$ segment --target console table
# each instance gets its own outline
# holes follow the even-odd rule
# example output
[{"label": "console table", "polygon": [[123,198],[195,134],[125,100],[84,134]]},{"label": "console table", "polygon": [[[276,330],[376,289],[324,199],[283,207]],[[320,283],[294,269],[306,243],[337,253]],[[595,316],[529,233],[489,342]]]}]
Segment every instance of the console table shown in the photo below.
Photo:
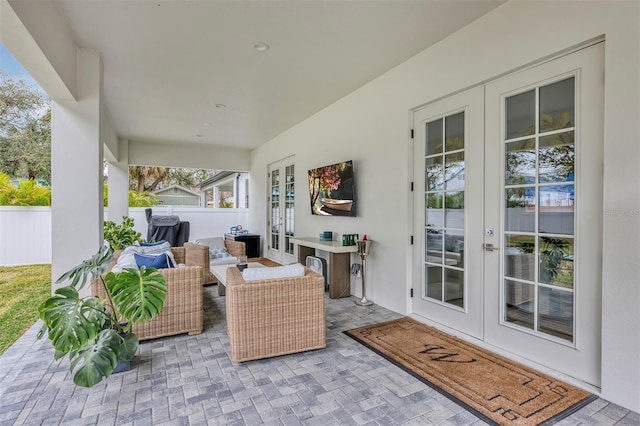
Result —
[{"label": "console table", "polygon": [[226,240],[233,240],[246,243],[245,244],[247,258],[260,258],[260,234],[253,234],[249,233],[245,234],[236,234],[226,233],[224,235]]},{"label": "console table", "polygon": [[319,238],[311,237],[290,238],[291,243],[298,245],[298,262],[305,265],[307,256],[315,256],[316,249],[329,252],[329,297],[332,298],[350,297],[350,253],[357,253],[357,246],[344,246],[338,241],[321,241]]}]

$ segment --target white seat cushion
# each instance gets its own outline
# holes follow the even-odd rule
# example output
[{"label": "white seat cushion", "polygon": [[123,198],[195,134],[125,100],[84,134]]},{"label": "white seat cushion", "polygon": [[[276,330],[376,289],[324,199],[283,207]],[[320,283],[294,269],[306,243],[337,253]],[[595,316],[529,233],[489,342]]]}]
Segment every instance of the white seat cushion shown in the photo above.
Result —
[{"label": "white seat cushion", "polygon": [[294,263],[294,264],[276,267],[264,268],[247,268],[242,272],[244,280],[247,281],[261,280],[282,278],[295,277],[300,277],[305,275],[305,269],[303,265],[299,263]]}]

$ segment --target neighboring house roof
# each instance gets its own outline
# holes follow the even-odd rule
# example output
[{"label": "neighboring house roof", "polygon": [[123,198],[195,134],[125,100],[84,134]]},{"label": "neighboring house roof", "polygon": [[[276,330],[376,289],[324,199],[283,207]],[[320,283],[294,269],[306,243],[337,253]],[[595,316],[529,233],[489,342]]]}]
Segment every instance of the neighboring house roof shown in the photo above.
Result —
[{"label": "neighboring house roof", "polygon": [[173,192],[174,189],[187,193],[188,195],[192,195],[200,198],[200,194],[194,191],[188,189],[179,185],[172,185],[155,191],[153,192],[157,195],[163,195],[168,192]]},{"label": "neighboring house roof", "polygon": [[236,173],[240,173],[241,172],[227,171],[222,171],[217,173],[213,176],[203,181],[196,185],[197,186],[201,188],[212,184]]}]

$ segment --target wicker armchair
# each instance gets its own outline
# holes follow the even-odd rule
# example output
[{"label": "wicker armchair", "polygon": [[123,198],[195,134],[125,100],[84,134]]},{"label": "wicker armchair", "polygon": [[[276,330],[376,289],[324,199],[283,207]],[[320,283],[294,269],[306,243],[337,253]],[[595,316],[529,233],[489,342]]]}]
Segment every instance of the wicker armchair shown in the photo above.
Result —
[{"label": "wicker armchair", "polygon": [[[140,340],[150,339],[184,333],[191,335],[200,334],[203,329],[203,287],[205,270],[200,263],[194,263],[194,259],[202,261],[200,250],[197,245],[190,244],[197,247],[188,247],[186,242],[184,247],[175,247],[171,249],[177,263],[183,263],[188,266],[180,268],[162,269],[158,270],[164,277],[168,288],[162,311],[157,317],[146,323],[133,325],[132,330]],[[92,294],[106,299],[107,295],[101,283],[96,279],[92,284]],[[115,264],[120,253],[119,251],[114,254],[114,259],[109,269]],[[206,258],[208,263],[208,249]]]},{"label": "wicker armchair", "polygon": [[227,270],[226,316],[233,361],[239,362],[322,348],[326,346],[324,279],[321,275],[306,269],[303,277],[273,279],[245,282],[240,271],[233,266]]}]

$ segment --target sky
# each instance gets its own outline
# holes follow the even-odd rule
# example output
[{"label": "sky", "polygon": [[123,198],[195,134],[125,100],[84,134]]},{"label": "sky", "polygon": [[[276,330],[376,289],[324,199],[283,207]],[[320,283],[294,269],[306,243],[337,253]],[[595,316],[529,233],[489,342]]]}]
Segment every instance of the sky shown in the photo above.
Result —
[{"label": "sky", "polygon": [[0,42],[0,71],[11,77],[16,78],[20,78],[25,79],[26,83],[39,89],[42,90],[38,84],[22,66],[13,56],[7,48]]}]

